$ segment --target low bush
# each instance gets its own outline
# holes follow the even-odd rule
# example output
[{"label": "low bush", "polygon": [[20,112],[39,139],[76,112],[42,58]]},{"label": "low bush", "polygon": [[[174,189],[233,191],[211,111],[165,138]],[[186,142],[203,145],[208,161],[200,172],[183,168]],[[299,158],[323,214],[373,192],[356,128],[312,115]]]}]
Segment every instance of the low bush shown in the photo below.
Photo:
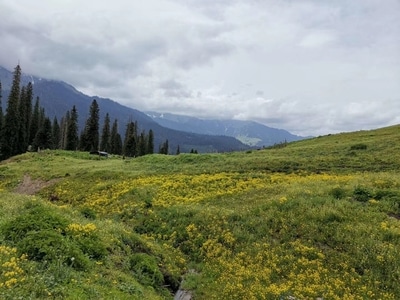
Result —
[{"label": "low bush", "polygon": [[107,251],[105,246],[99,237],[95,234],[91,234],[90,236],[79,236],[74,238],[73,240],[77,245],[82,252],[86,254],[89,258],[97,260],[101,260],[102,259],[107,255]]},{"label": "low bush", "polygon": [[36,204],[28,204],[27,208],[30,210],[20,215],[16,218],[8,223],[4,225],[2,229],[5,239],[14,243],[24,239],[29,232],[36,232],[44,230],[56,231],[60,234],[63,234],[68,222],[65,218],[56,214],[49,209]]},{"label": "low bush", "polygon": [[108,251],[95,231],[96,227],[92,224],[87,225],[73,224],[69,224],[67,219],[50,209],[37,204],[28,204],[26,207],[28,210],[9,222],[5,224],[2,228],[5,240],[16,246],[20,255],[25,254],[32,260],[43,262],[49,262],[60,261],[68,266],[81,270],[86,269],[89,263],[89,257],[98,260],[104,258]]},{"label": "low bush", "polygon": [[145,241],[138,235],[131,233],[125,233],[121,236],[121,240],[123,244],[129,247],[133,254],[134,253],[145,253],[150,254],[151,250],[149,246],[147,246]]},{"label": "low bush", "polygon": [[97,216],[96,217],[96,212],[92,209],[88,207],[83,207],[80,211],[83,216],[88,219],[95,220]]},{"label": "low bush", "polygon": [[155,288],[159,288],[163,283],[163,275],[160,270],[157,262],[156,258],[147,254],[141,253],[137,253],[130,256],[130,269],[134,272],[135,276],[140,283],[144,285],[151,286]]},{"label": "low bush", "polygon": [[382,200],[385,199],[389,200],[398,198],[399,200],[400,198],[400,193],[396,191],[391,190],[387,190],[385,189],[383,190],[377,190],[375,193],[374,198],[378,200]]},{"label": "low bush", "polygon": [[350,147],[350,150],[365,150],[367,149],[367,145],[362,143],[358,143],[360,144],[355,144]]},{"label": "low bush", "polygon": [[367,188],[360,186],[358,186],[354,189],[353,194],[353,199],[357,201],[363,202],[367,202],[368,200],[372,198],[372,194]]},{"label": "low bush", "polygon": [[333,188],[330,192],[330,196],[331,195],[336,199],[342,199],[346,196],[346,192],[343,188],[339,187],[337,187]]},{"label": "low bush", "polygon": [[79,270],[83,270],[87,268],[89,260],[77,246],[69,241],[62,235],[56,231],[48,230],[43,230],[41,231],[31,231],[22,239],[16,245],[19,252],[27,255],[29,259],[37,261],[45,261],[49,263],[60,261],[65,264]]}]

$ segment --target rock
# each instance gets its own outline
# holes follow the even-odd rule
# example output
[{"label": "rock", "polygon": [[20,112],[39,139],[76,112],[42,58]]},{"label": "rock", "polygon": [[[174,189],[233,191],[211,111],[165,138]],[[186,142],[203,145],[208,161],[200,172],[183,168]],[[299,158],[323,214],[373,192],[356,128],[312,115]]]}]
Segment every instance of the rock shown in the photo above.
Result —
[{"label": "rock", "polygon": [[174,300],[190,300],[192,299],[192,295],[190,291],[182,290],[178,290],[174,297]]}]

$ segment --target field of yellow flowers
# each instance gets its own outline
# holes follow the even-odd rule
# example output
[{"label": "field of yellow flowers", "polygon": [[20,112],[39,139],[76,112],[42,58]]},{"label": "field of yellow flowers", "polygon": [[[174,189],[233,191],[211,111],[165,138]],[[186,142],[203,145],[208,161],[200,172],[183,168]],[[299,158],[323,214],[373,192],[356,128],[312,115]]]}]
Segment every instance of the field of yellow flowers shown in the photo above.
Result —
[{"label": "field of yellow flowers", "polygon": [[[51,194],[57,198],[59,203],[84,208],[89,208],[99,215],[116,219],[131,225],[134,231],[152,238],[156,241],[179,249],[199,270],[189,275],[188,288],[194,289],[200,299],[281,299],[292,297],[299,299],[364,299],[368,298],[385,299],[396,299],[399,294],[400,266],[399,262],[400,222],[385,212],[395,211],[399,202],[391,197],[382,196],[400,188],[400,176],[395,173],[314,174],[250,173],[233,173],[223,172],[212,174],[171,174],[140,176],[115,182],[98,181],[87,187],[78,187],[79,183],[69,179],[52,187]],[[369,195],[365,201],[354,201],[357,188]],[[375,194],[381,199],[374,199]]]},{"label": "field of yellow flowers", "polygon": [[[154,155],[128,160],[118,158],[94,159],[83,153],[47,152],[19,156],[0,166],[3,175],[0,189],[0,206],[16,213],[18,207],[8,208],[5,195],[10,195],[25,174],[42,181],[54,180],[50,186],[45,185],[33,196],[24,196],[28,203],[33,197],[56,214],[69,218],[54,230],[61,235],[53,237],[69,243],[68,247],[57,250],[81,252],[85,270],[77,270],[70,260],[56,261],[71,275],[60,284],[82,288],[72,292],[41,283],[49,298],[56,292],[63,298],[79,295],[84,299],[94,299],[91,294],[98,296],[105,292],[104,286],[113,293],[108,296],[120,299],[171,299],[179,287],[190,291],[195,299],[400,299],[400,143],[399,126],[374,131],[335,135],[289,144],[285,147],[242,153],[212,154],[183,154],[174,156]],[[27,242],[15,242],[6,234],[13,217],[3,214],[9,220],[0,222],[0,295],[12,295],[12,290],[28,281],[33,267],[29,254],[18,252],[18,246],[26,246]],[[39,172],[42,167],[50,171],[43,175]]]}]

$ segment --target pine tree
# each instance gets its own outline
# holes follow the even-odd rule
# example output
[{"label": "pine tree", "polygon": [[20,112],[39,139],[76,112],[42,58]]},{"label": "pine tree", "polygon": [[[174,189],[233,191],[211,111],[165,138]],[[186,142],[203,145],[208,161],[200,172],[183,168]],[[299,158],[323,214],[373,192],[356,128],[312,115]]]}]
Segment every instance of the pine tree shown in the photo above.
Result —
[{"label": "pine tree", "polygon": [[28,144],[32,145],[38,130],[39,130],[39,125],[40,119],[39,121],[40,115],[40,104],[39,106],[40,101],[39,97],[37,97],[35,102],[31,119],[30,129],[29,136]]},{"label": "pine tree", "polygon": [[52,148],[53,144],[53,140],[51,122],[49,118],[45,117],[38,131],[34,140],[34,145],[35,149],[48,149]]},{"label": "pine tree", "polygon": [[150,129],[148,135],[147,142],[146,153],[149,154],[153,154],[154,152],[154,134],[152,129]]},{"label": "pine tree", "polygon": [[66,149],[67,134],[69,121],[70,121],[70,111],[67,111],[65,116],[63,117],[62,118],[60,124],[61,131],[61,135],[59,147],[61,149]]},{"label": "pine tree", "polygon": [[25,150],[26,149],[30,143],[29,138],[30,140],[30,128],[32,120],[32,110],[33,90],[33,86],[31,82],[29,82],[26,87],[25,92],[26,90],[24,97],[21,96],[21,103],[20,108],[24,111],[24,115],[22,116],[24,137],[23,140]]},{"label": "pine tree", "polygon": [[94,99],[90,107],[90,117],[86,120],[86,124],[83,132],[81,136],[81,142],[80,149],[83,151],[93,151],[98,150],[99,144],[99,107],[96,100]]},{"label": "pine tree", "polygon": [[118,123],[117,119],[115,119],[111,130],[110,147],[110,153],[119,155],[122,154],[122,140],[120,135],[118,132]]},{"label": "pine tree", "polygon": [[162,144],[163,145],[159,147],[159,154],[163,154],[168,155],[169,150],[168,139]]},{"label": "pine tree", "polygon": [[60,148],[61,140],[61,130],[60,126],[56,117],[54,117],[52,127],[52,140],[53,142],[52,149],[58,149]]},{"label": "pine tree", "polygon": [[89,145],[87,137],[86,130],[82,130],[84,131],[81,131],[78,141],[78,149],[81,151],[88,151],[90,150],[86,150],[88,143]]},{"label": "pine tree", "polygon": [[177,155],[181,154],[180,153],[180,147],[178,144],[176,154]]},{"label": "pine tree", "polygon": [[101,142],[100,146],[100,150],[108,152],[110,152],[111,148],[111,142],[110,123],[110,118],[108,113],[106,113],[106,114],[102,131]]},{"label": "pine tree", "polygon": [[20,87],[21,73],[21,69],[18,64],[14,71],[12,84],[11,89],[8,100],[8,103],[4,120],[4,124],[2,138],[2,158],[7,158],[17,154],[19,154],[19,132],[21,122],[19,113]]},{"label": "pine tree", "polygon": [[122,138],[120,134],[118,133],[117,132],[115,139],[115,149],[114,154],[121,155],[122,155],[123,151],[123,147]]},{"label": "pine tree", "polygon": [[41,126],[43,126],[46,116],[45,111],[46,110],[42,107],[40,107],[39,114],[39,130]]},{"label": "pine tree", "polygon": [[168,155],[169,151],[169,146],[168,139],[166,139],[166,143],[165,141],[164,146],[165,151],[164,154]]},{"label": "pine tree", "polygon": [[25,152],[28,147],[29,143],[30,131],[30,126],[32,114],[32,105],[33,87],[30,81],[27,86],[23,86],[21,89],[19,105],[19,112],[21,121],[19,129],[19,152]]},{"label": "pine tree", "polygon": [[23,153],[27,148],[28,147],[24,147],[26,137],[24,121],[26,118],[26,112],[23,99],[26,97],[26,87],[24,86],[23,85],[20,91],[20,95],[18,105],[18,110],[20,119],[18,137],[18,145],[17,152],[19,153]]},{"label": "pine tree", "polygon": [[74,105],[70,113],[70,117],[67,124],[66,140],[65,147],[66,150],[77,150],[79,140],[78,137],[78,114],[75,105]]},{"label": "pine tree", "polygon": [[126,130],[124,143],[123,147],[124,151],[124,155],[130,157],[135,157],[137,153],[136,149],[137,145],[137,138],[136,131],[137,133],[136,127],[134,122],[130,121],[127,125],[127,129]]},{"label": "pine tree", "polygon": [[137,154],[138,156],[142,156],[146,154],[146,136],[144,131],[143,130],[138,138],[137,150]]}]

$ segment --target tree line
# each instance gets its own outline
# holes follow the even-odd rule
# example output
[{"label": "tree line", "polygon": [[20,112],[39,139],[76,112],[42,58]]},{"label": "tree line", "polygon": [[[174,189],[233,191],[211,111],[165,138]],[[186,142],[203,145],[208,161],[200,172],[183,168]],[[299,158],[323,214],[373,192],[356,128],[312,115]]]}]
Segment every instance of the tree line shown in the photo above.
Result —
[{"label": "tree line", "polygon": [[[0,159],[6,159],[12,156],[29,151],[36,151],[40,149],[55,149],[89,151],[102,151],[112,154],[123,155],[129,157],[134,157],[154,153],[154,134],[151,128],[148,132],[140,131],[137,122],[130,120],[126,126],[124,141],[118,131],[118,119],[114,120],[112,124],[108,113],[106,113],[100,135],[99,120],[99,106],[96,100],[92,101],[88,118],[83,129],[79,135],[78,112],[75,105],[58,121],[56,116],[52,121],[46,114],[44,108],[40,106],[40,100],[37,96],[33,105],[33,86],[31,82],[24,86],[20,87],[21,81],[21,68],[18,64],[14,70],[12,84],[5,113],[3,113],[2,106],[1,81],[0,85]],[[159,153],[168,154],[168,139],[159,148]]]}]

